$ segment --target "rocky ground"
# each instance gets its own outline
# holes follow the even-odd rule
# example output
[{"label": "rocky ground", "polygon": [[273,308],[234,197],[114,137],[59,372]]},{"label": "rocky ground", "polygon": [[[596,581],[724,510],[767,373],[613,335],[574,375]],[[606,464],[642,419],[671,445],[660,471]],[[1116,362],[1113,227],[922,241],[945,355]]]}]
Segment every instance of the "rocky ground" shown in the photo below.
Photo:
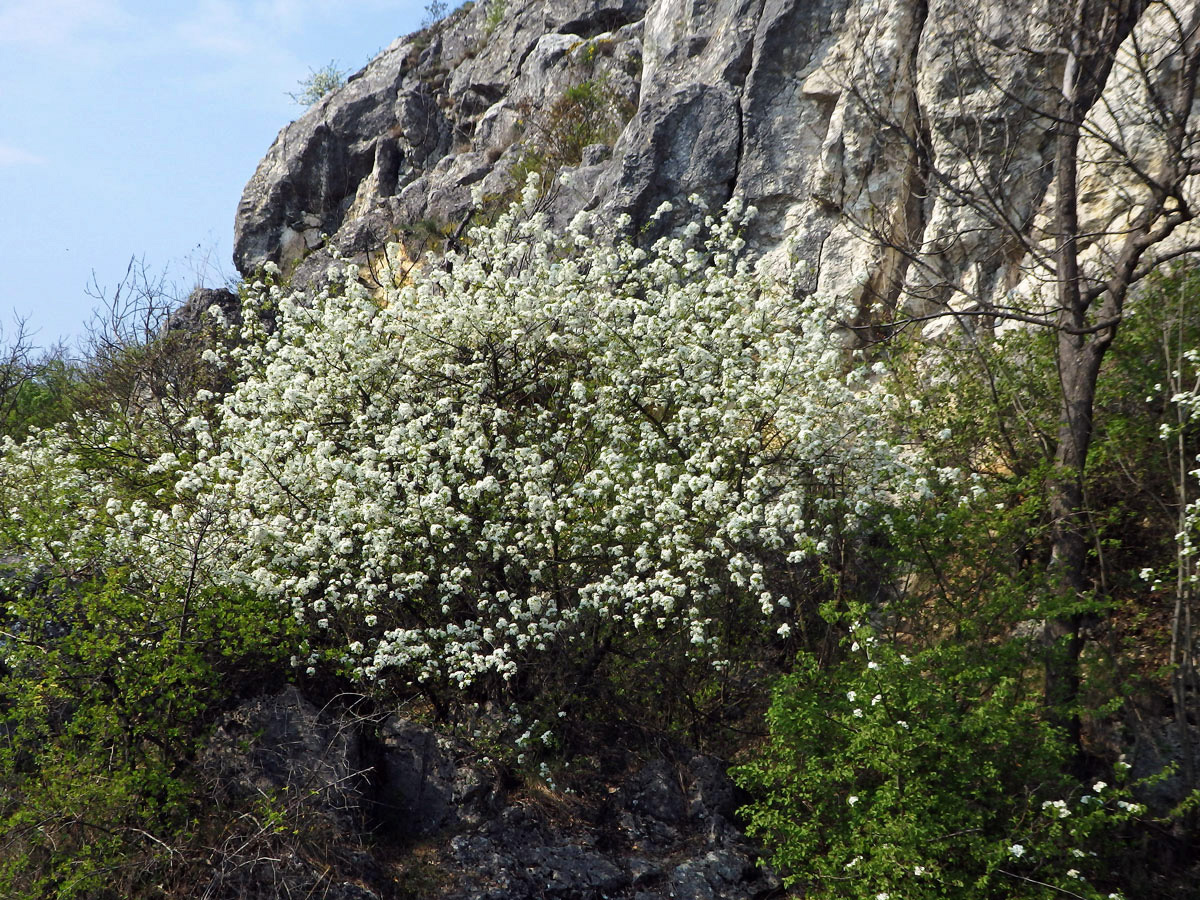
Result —
[{"label": "rocky ground", "polygon": [[228,713],[203,754],[202,768],[210,775],[218,803],[252,806],[254,798],[271,794],[286,798],[272,817],[264,813],[247,832],[229,840],[215,860],[208,896],[297,896],[349,900],[426,897],[498,900],[545,897],[566,900],[748,900],[781,894],[780,880],[757,864],[755,849],[737,826],[738,793],[720,759],[682,749],[615,771],[610,748],[597,748],[609,772],[590,772],[583,791],[561,790],[505,775],[456,742],[401,716],[364,715],[343,696],[319,706],[290,686],[277,693],[248,700]]}]

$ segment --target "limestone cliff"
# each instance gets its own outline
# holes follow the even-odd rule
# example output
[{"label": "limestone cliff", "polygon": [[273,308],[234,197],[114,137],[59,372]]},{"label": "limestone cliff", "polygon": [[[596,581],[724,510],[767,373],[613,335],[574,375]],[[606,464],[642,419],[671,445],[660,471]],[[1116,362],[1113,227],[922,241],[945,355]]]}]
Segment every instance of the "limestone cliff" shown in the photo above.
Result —
[{"label": "limestone cliff", "polygon": [[[360,72],[282,131],[245,190],[236,219],[235,261],[245,275],[268,259],[317,274],[328,260],[324,234],[343,255],[366,255],[399,235],[453,236],[476,211],[472,189],[496,203],[532,168],[556,183],[546,204],[562,221],[581,208],[644,219],[662,202],[697,194],[716,205],[737,193],[760,210],[752,235],[761,251],[776,249],[786,236],[811,266],[811,288],[858,299],[951,302],[956,297],[992,299],[1034,286],[1052,238],[1042,218],[1054,175],[1053,118],[1065,55],[1040,3],[1027,0],[486,0],[464,7],[430,29],[398,39]],[[1136,186],[1121,183],[1122,162],[1153,159],[1156,136],[1139,98],[1149,77],[1134,56],[1111,69],[1095,114],[1097,135],[1120,137],[1084,150],[1082,231],[1099,234],[1136,204]],[[1138,53],[1153,59],[1154,10],[1138,23]],[[1195,20],[1198,3],[1176,0],[1183,20]]]}]

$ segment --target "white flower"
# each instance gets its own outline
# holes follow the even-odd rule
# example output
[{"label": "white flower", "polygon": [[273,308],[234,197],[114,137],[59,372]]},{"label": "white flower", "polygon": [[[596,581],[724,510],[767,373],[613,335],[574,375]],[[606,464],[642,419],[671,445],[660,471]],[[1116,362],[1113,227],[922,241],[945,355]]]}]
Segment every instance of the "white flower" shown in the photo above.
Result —
[{"label": "white flower", "polygon": [[1106,782],[1102,781],[1097,781],[1092,787],[1093,791],[1098,794],[1102,792],[1107,786]]},{"label": "white flower", "polygon": [[918,876],[923,876],[926,872],[926,867],[919,865],[915,865],[913,871],[914,875]]},{"label": "white flower", "polygon": [[850,806],[854,806],[859,801],[859,797],[856,795],[849,796],[847,801]]},{"label": "white flower", "polygon": [[1042,804],[1042,809],[1059,818],[1065,818],[1070,815],[1070,811],[1067,807],[1066,801],[1062,800],[1056,800],[1054,801],[1044,801]]},{"label": "white flower", "polygon": [[1013,857],[1018,858],[1022,857],[1026,851],[1024,846],[1018,843],[1014,843],[1009,848],[1009,852]]},{"label": "white flower", "polygon": [[1068,878],[1080,879],[1081,877],[1079,870],[1073,868],[1068,870],[1066,874]]}]

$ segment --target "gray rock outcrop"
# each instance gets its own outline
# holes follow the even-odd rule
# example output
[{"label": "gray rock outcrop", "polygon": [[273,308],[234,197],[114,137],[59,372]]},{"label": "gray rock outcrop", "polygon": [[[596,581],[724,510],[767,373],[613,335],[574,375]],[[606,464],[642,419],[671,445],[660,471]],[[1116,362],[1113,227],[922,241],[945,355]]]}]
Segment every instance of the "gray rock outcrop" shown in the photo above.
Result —
[{"label": "gray rock outcrop", "polygon": [[245,810],[237,819],[248,827],[232,833],[214,859],[210,896],[267,897],[308,894],[348,899],[394,896],[399,871],[419,895],[468,900],[520,900],[549,897],[565,900],[753,900],[779,888],[778,878],[757,864],[756,851],[733,821],[740,798],[720,759],[698,753],[634,764],[585,793],[562,792],[501,777],[468,748],[406,718],[363,715],[340,697],[320,707],[295,687],[248,699],[225,714],[200,755],[200,765],[218,806]]},{"label": "gray rock outcrop", "polygon": [[[270,259],[308,280],[323,272],[332,249],[366,263],[387,241],[416,236],[413,251],[451,239],[488,205],[510,199],[524,174],[536,170],[553,184],[545,204],[561,223],[580,209],[597,209],[606,223],[627,212],[638,227],[660,204],[696,194],[715,207],[737,194],[760,210],[750,235],[757,250],[770,253],[784,244],[810,264],[810,289],[863,302],[987,300],[1036,289],[1049,239],[1042,229],[1053,169],[1052,113],[1063,56],[1037,2],[1002,0],[484,0],[421,32],[400,39],[281,133],[247,187],[236,218],[235,262],[245,275]],[[1117,65],[1096,108],[1097,133],[1120,135],[1121,152],[1151,160],[1157,140],[1138,105],[1137,65]],[[1083,155],[1096,162],[1083,176],[1085,233],[1098,235],[1122,220],[1137,190],[1103,167],[1113,147],[1099,146]],[[562,147],[561,139],[577,127],[588,134],[586,147]],[[1138,27],[1145,48],[1156,26],[1147,12]],[[1194,4],[1178,0],[1184,17],[1195,15]]]},{"label": "gray rock outcrop", "polygon": [[212,324],[207,318],[209,311],[215,308],[219,310],[225,322],[232,326],[241,325],[241,309],[239,297],[230,290],[222,288],[215,289],[199,287],[192,291],[183,303],[169,315],[165,324],[165,331],[201,332]]},{"label": "gray rock outcrop", "polygon": [[365,776],[369,768],[363,764],[360,736],[356,729],[314,705],[293,686],[275,695],[249,699],[228,714],[212,736],[202,758],[202,768],[210,772],[219,789],[219,798],[234,803],[272,795],[304,797],[308,807],[346,828],[356,827],[363,821]]}]

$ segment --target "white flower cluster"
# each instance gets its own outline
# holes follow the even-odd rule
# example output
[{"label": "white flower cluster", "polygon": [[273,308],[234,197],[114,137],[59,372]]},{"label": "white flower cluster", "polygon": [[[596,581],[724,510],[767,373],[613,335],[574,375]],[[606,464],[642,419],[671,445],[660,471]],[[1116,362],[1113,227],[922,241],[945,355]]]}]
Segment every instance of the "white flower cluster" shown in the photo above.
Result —
[{"label": "white flower cluster", "polygon": [[[1175,537],[1179,584],[1200,584],[1200,499],[1196,499],[1194,480],[1200,480],[1200,458],[1183,457],[1183,435],[1200,414],[1200,357],[1200,348],[1183,351],[1182,360],[1187,366],[1170,371],[1170,383],[1174,389],[1167,400],[1176,420],[1174,425],[1160,424],[1158,437],[1165,442],[1177,443],[1176,451],[1181,455],[1177,462],[1180,467],[1185,468],[1190,479],[1181,479],[1177,488],[1179,501],[1184,508]],[[1156,590],[1163,585],[1163,574],[1148,567],[1140,570],[1139,577]],[[1162,383],[1154,385],[1154,393],[1158,395],[1163,389]],[[1147,402],[1152,402],[1156,397],[1148,395]]]},{"label": "white flower cluster", "polygon": [[[219,583],[230,536],[222,526],[230,517],[216,506],[220,497],[201,494],[187,461],[206,452],[201,445],[180,440],[186,421],[164,409],[162,416],[148,417],[137,423],[137,439],[130,438],[130,420],[118,411],[112,417],[86,416],[34,434],[20,445],[7,438],[0,445],[0,506],[4,511],[5,579],[23,588],[46,581],[58,582],[55,589],[119,572],[124,586],[144,598],[145,630],[152,635],[168,624],[180,628],[180,610],[196,600],[203,586]],[[202,417],[188,412],[194,427],[207,432],[211,425]]]},{"label": "white flower cluster", "polygon": [[426,265],[416,278],[379,296],[365,289],[352,266],[315,297],[262,285],[247,301],[238,386],[221,404],[215,424],[199,416],[188,423],[199,450],[187,465],[165,456],[154,465],[174,481],[162,508],[128,509],[99,495],[86,501],[161,567],[189,573],[198,562],[206,577],[277,597],[361,675],[465,685],[486,674],[509,678],[537,655],[599,631],[618,637],[644,629],[675,630],[699,654],[709,651],[722,616],[749,608],[773,615],[791,604],[778,589],[778,573],[824,551],[833,529],[859,523],[910,471],[882,424],[893,402],[878,378],[849,370],[832,322],[843,312],[828,302],[798,299],[789,279],[762,275],[743,259],[737,211],[646,249],[593,239],[582,221],[557,237],[538,219],[515,211],[470,236],[470,250]]}]

